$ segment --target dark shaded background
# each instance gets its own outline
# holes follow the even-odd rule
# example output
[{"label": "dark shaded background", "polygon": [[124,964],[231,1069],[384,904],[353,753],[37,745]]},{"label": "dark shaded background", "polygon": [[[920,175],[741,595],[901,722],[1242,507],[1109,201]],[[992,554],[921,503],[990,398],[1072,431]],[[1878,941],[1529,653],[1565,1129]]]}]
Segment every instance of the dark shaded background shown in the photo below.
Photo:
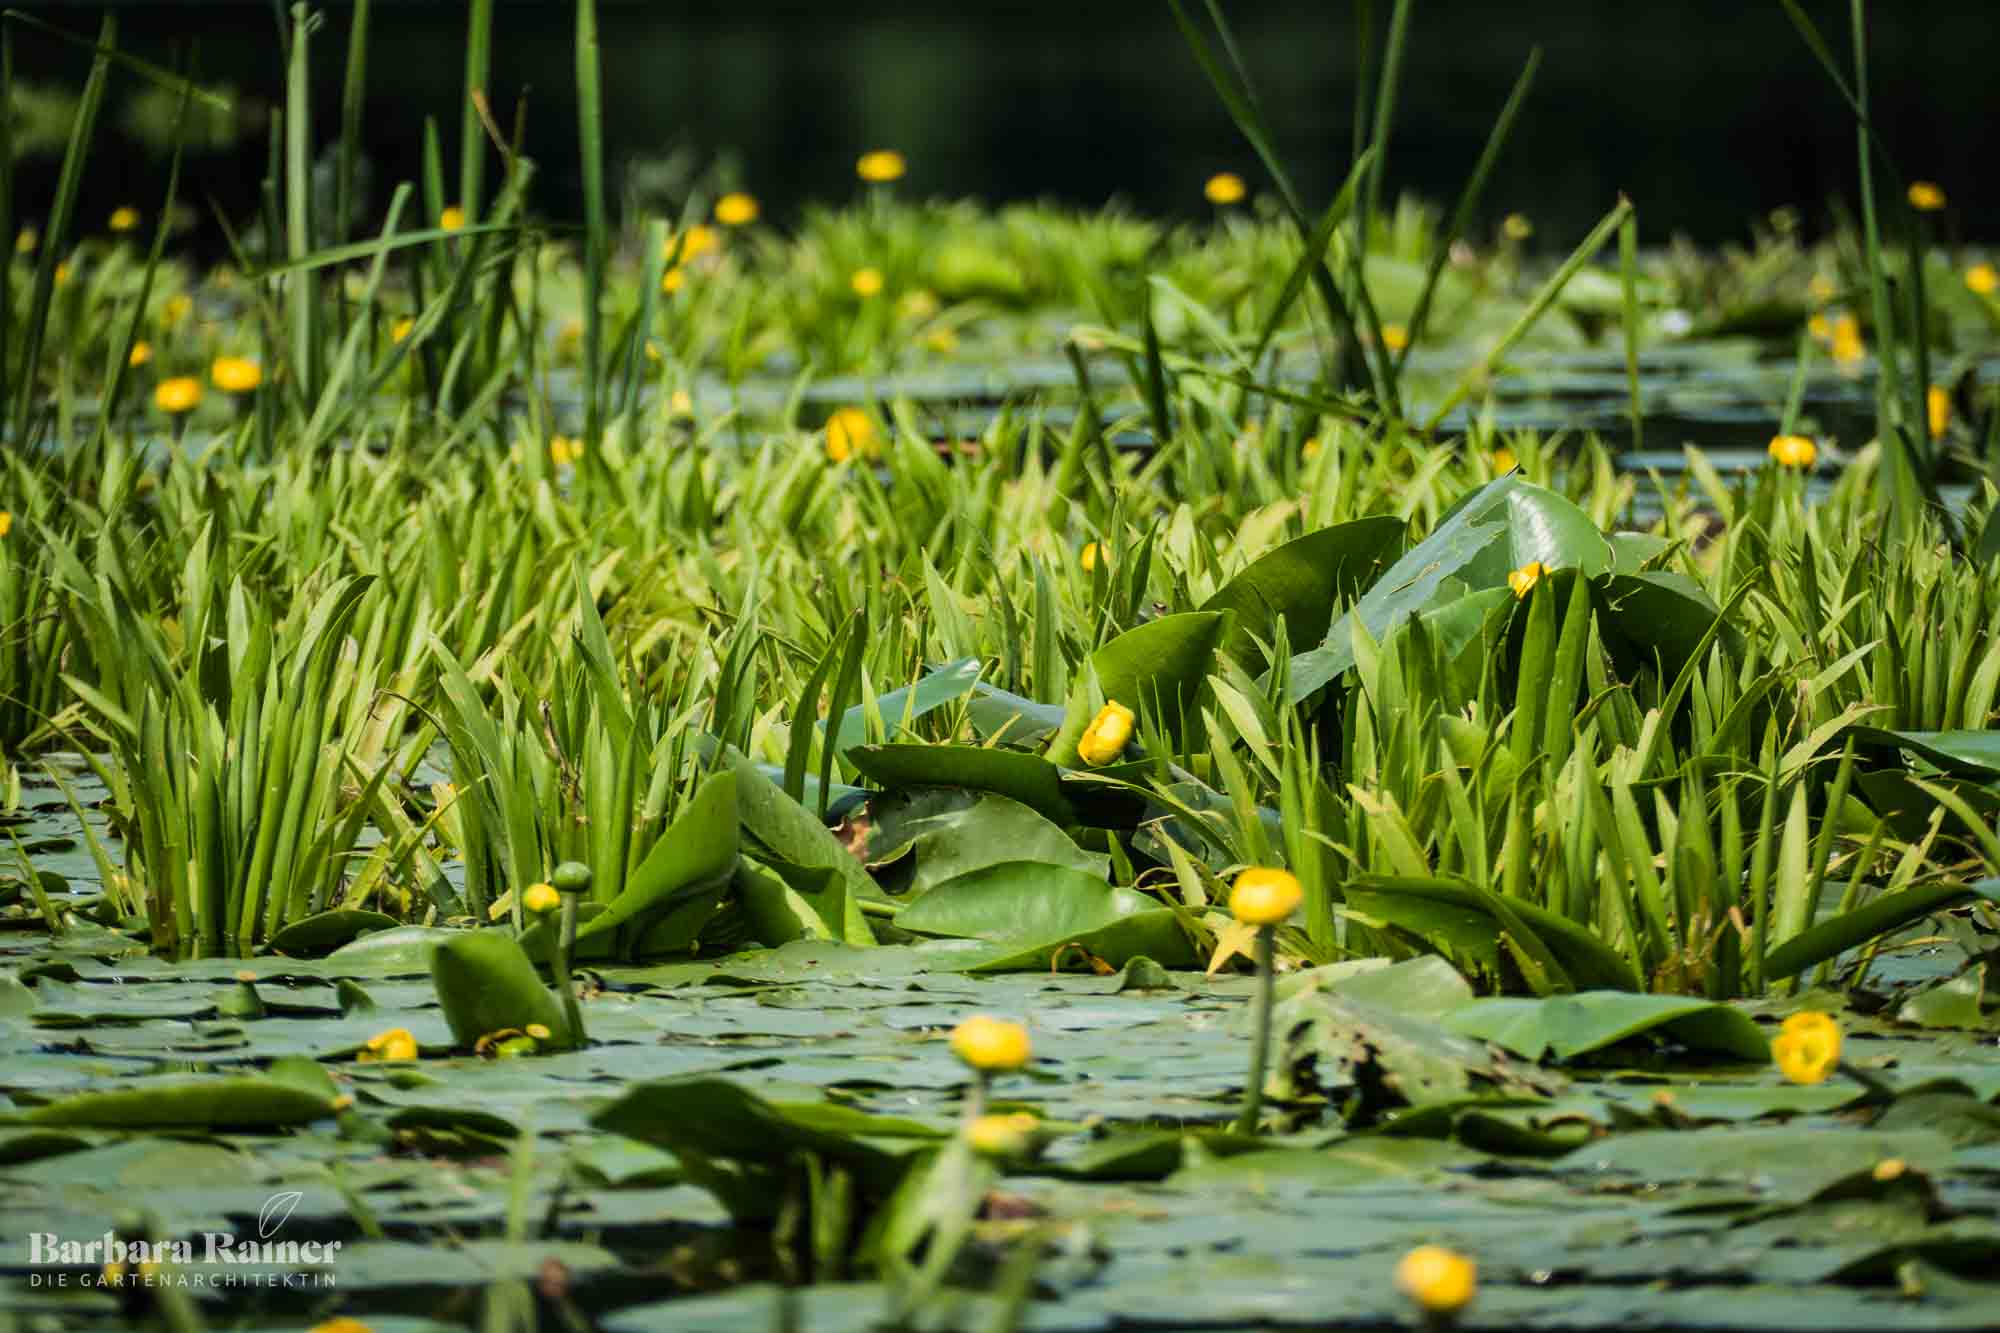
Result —
[{"label": "dark shaded background", "polygon": [[[608,149],[614,165],[684,147],[706,162],[725,153],[780,222],[807,200],[849,196],[854,156],[872,146],[900,147],[912,162],[906,188],[927,195],[1057,199],[1093,207],[1117,198],[1149,213],[1200,215],[1200,182],[1221,167],[1262,175],[1185,49],[1164,0],[1016,0],[1012,3],[806,3],[778,0],[709,4],[601,0]],[[1790,202],[1818,220],[1829,197],[1853,194],[1854,132],[1843,105],[1774,0],[1418,0],[1389,164],[1391,188],[1450,200],[1532,45],[1544,46],[1542,73],[1488,198],[1488,216],[1526,209],[1551,245],[1575,239],[1625,190],[1652,241],[1676,231],[1708,244],[1743,235],[1755,215]],[[1905,173],[1945,184],[1962,235],[1993,237],[2000,180],[1979,148],[2000,141],[1995,0],[1877,0],[1872,61],[1881,128]],[[1354,6],[1337,0],[1240,0],[1228,6],[1287,158],[1312,199],[1326,199],[1346,170],[1354,100]],[[423,117],[436,116],[455,180],[466,4],[444,0],[377,0],[364,139],[384,183],[418,176]],[[557,219],[578,216],[571,5],[561,0],[500,0],[490,92],[504,124],[526,98],[529,152],[542,166],[538,208]],[[120,44],[160,62],[193,37],[206,76],[275,99],[282,79],[270,0],[125,0]],[[117,74],[81,216],[89,223],[117,203],[157,196],[160,161],[118,132],[118,103],[135,81]],[[193,162],[193,185],[239,214],[253,203],[266,152],[256,137],[235,153]],[[349,6],[332,2],[314,48],[320,135],[330,137],[337,118]],[[24,78],[81,80],[88,55],[25,32],[17,35],[17,70]],[[20,211],[36,216],[54,189],[53,159],[22,167]],[[79,32],[93,30],[101,5],[39,3],[21,7]],[[1806,7],[1844,56],[1847,4],[1806,0]]]}]

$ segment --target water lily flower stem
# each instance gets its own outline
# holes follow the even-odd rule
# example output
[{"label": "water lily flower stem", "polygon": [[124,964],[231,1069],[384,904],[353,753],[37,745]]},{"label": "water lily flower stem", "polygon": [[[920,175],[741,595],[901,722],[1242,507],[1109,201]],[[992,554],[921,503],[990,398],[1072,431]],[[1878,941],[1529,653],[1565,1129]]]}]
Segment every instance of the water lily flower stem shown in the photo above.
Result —
[{"label": "water lily flower stem", "polygon": [[1257,1129],[1266,1074],[1274,993],[1274,954],[1275,926],[1267,924],[1258,927],[1255,937],[1254,953],[1257,978],[1251,1060],[1243,1108],[1234,1128],[1238,1134],[1253,1135]]},{"label": "water lily flower stem", "polygon": [[551,881],[562,897],[559,937],[552,957],[552,971],[563,1005],[571,1046],[581,1048],[586,1042],[581,1006],[571,979],[570,968],[574,954],[581,901],[590,888],[591,873],[588,867],[578,862],[565,862],[556,869]]}]

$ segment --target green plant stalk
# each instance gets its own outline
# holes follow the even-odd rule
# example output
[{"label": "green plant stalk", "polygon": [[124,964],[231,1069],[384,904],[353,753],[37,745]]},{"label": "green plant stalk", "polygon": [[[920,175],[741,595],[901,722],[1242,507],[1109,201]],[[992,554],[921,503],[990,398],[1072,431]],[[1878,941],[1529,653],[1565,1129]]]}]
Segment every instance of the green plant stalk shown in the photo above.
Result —
[{"label": "green plant stalk", "polygon": [[468,224],[481,220],[486,145],[484,129],[475,98],[484,96],[490,79],[490,64],[493,0],[472,0],[468,15],[464,100],[462,111],[459,203]]},{"label": "green plant stalk", "polygon": [[[1900,387],[1900,365],[1895,345],[1893,316],[1882,249],[1873,176],[1867,59],[1866,0],[1850,0],[1850,16],[1854,50],[1855,94],[1860,122],[1856,130],[1863,232],[1876,341],[1877,372],[1876,389],[1878,449],[1890,482],[1888,499],[1900,534],[1907,536],[1914,521],[1919,480],[1924,473],[1914,452],[1923,446],[1898,428],[1896,405]],[[1913,430],[1923,428],[1921,414]]]},{"label": "green plant stalk", "polygon": [[1516,342],[1526,334],[1555,301],[1569,281],[1600,249],[1631,213],[1633,205],[1622,195],[1618,203],[1601,221],[1536,293],[1529,306],[1494,346],[1461,379],[1424,425],[1425,433],[1433,432],[1448,414],[1466,398],[1474,386],[1487,378]]},{"label": "green plant stalk", "polygon": [[[102,447],[112,422],[117,416],[130,363],[130,356],[143,323],[149,298],[172,224],[183,157],[185,120],[190,98],[188,88],[184,88],[177,109],[171,137],[173,146],[167,189],[154,231],[154,236],[132,312],[123,338],[113,344],[103,410],[99,414],[92,442],[93,449]],[[0,234],[5,234],[5,227],[0,225]]]},{"label": "green plant stalk", "polygon": [[1395,367],[1398,374],[1413,349],[1422,339],[1436,290],[1453,246],[1470,224],[1501,151],[1511,135],[1514,123],[1538,72],[1542,51],[1534,48],[1494,124],[1444,233],[1439,237],[1408,325],[1408,343],[1396,356]]},{"label": "green plant stalk", "polygon": [[1633,450],[1643,449],[1644,414],[1639,363],[1640,326],[1637,287],[1638,252],[1636,211],[1628,214],[1620,226],[1620,254],[1625,357],[1629,394],[1629,407]]},{"label": "green plant stalk", "polygon": [[[11,114],[4,114],[4,106],[0,106],[0,248],[0,254],[10,254],[16,234],[13,213],[14,152]],[[0,88],[14,88],[12,27],[0,21]],[[0,345],[0,420],[11,404],[10,387],[12,382],[9,369],[9,349]],[[12,330],[12,282],[10,273],[6,280],[0,280],[0,330]]]},{"label": "green plant stalk", "polygon": [[605,467],[602,456],[602,322],[601,303],[607,242],[604,186],[599,45],[595,0],[578,0],[576,24],[575,53],[578,96],[580,162],[583,181],[586,234],[584,293],[584,321],[585,471],[601,475]]},{"label": "green plant stalk", "polygon": [[16,449],[27,449],[35,386],[53,296],[55,270],[67,238],[95,124],[102,103],[117,25],[115,15],[107,11],[102,22],[97,52],[79,100],[35,274],[24,347],[15,387],[14,421]]},{"label": "green plant stalk", "polygon": [[1274,996],[1274,971],[1273,962],[1275,927],[1264,924],[1258,928],[1255,940],[1255,960],[1258,977],[1253,1018],[1253,1039],[1249,1072],[1244,1097],[1244,1106],[1234,1127],[1235,1132],[1244,1135],[1255,1135],[1259,1121],[1266,1073]]},{"label": "green plant stalk", "polygon": [[580,904],[583,894],[564,891],[562,895],[560,934],[552,959],[553,978],[561,997],[572,1045],[579,1048],[586,1044],[581,1008],[571,977],[571,963],[574,956]]},{"label": "green plant stalk", "polygon": [[[293,7],[285,118],[287,256],[296,263],[311,252],[311,149],[309,41],[317,19],[302,3]],[[313,401],[319,377],[316,361],[316,284],[308,272],[292,273],[287,282],[291,319],[291,358],[298,395],[306,403]]]},{"label": "green plant stalk", "polygon": [[366,85],[366,63],[371,0],[355,0],[350,26],[341,115],[341,144],[336,166],[335,205],[333,237],[336,244],[345,243],[349,237],[353,208],[353,185],[361,132]]}]

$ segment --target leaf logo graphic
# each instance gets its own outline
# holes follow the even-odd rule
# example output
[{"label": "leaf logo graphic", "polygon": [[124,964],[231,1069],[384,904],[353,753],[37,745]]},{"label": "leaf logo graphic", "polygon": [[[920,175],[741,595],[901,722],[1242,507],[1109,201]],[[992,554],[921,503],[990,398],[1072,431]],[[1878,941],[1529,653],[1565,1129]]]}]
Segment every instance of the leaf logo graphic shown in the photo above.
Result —
[{"label": "leaf logo graphic", "polygon": [[303,1196],[303,1191],[289,1191],[272,1195],[261,1209],[258,1221],[259,1238],[268,1240],[284,1226]]}]

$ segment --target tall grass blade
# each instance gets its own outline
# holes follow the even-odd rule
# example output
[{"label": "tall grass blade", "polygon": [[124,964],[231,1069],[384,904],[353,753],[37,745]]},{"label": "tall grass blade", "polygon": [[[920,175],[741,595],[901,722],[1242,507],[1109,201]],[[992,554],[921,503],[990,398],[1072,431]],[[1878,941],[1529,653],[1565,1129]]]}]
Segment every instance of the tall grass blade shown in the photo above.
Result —
[{"label": "tall grass blade", "polygon": [[95,57],[78,103],[34,277],[14,413],[14,435],[17,449],[26,450],[30,444],[29,429],[36,385],[55,283],[55,271],[67,240],[90,143],[103,98],[117,27],[116,15],[108,13],[103,18]]},{"label": "tall grass blade", "polygon": [[1516,342],[1532,328],[1554,303],[1570,280],[1596,254],[1632,211],[1631,201],[1621,196],[1620,200],[1535,294],[1528,307],[1508,330],[1462,378],[1425,424],[1424,429],[1427,433],[1435,430],[1445,417],[1480,383],[1486,380]]},{"label": "tall grass blade", "polygon": [[1542,51],[1534,48],[1496,119],[1443,234],[1439,236],[1408,325],[1408,342],[1394,362],[1398,375],[1411,350],[1421,341],[1437,288],[1454,243],[1465,233],[1477,211],[1489,180],[1538,71]]},{"label": "tall grass blade", "polygon": [[602,319],[601,304],[607,243],[604,179],[600,61],[596,0],[577,0],[575,55],[578,91],[579,143],[585,210],[584,340],[585,456],[588,470],[602,469]]}]

